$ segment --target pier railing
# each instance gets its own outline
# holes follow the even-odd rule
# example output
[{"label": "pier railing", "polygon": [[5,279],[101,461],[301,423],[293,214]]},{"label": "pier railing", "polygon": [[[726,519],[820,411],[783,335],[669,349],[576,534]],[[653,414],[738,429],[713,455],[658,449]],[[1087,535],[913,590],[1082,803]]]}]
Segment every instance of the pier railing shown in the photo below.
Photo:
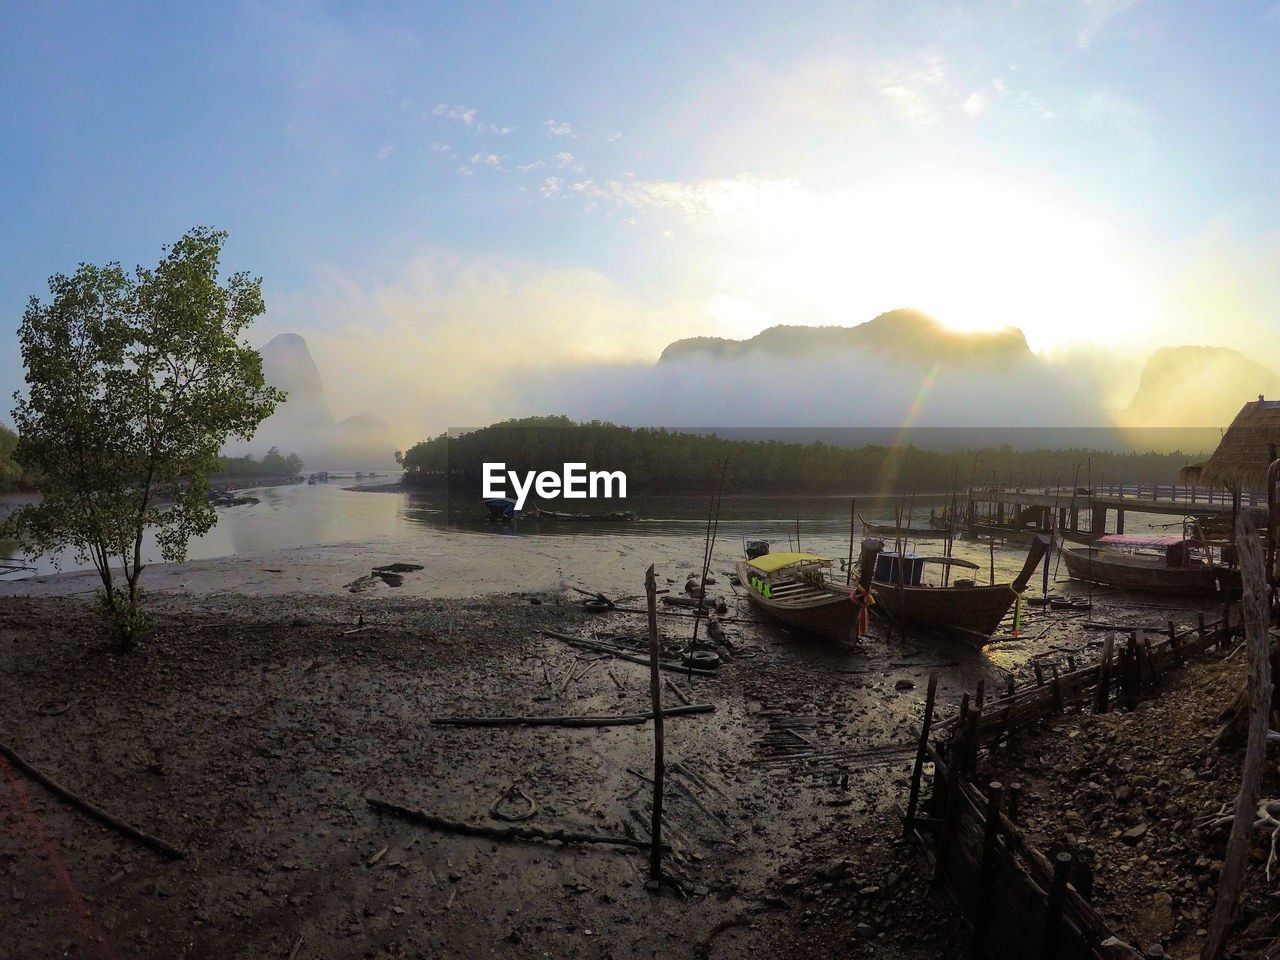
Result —
[{"label": "pier railing", "polygon": [[[993,494],[1008,496],[1018,493],[1031,493],[1056,498],[1064,507],[1074,499],[1078,504],[1103,497],[1189,504],[1228,504],[1232,502],[1233,494],[1224,488],[1204,488],[1193,485],[1145,483],[1096,483],[1086,492],[1076,492],[1070,489],[992,486],[974,487],[973,499],[987,499]],[[1242,492],[1241,505],[1255,506],[1266,505],[1265,493]]]}]

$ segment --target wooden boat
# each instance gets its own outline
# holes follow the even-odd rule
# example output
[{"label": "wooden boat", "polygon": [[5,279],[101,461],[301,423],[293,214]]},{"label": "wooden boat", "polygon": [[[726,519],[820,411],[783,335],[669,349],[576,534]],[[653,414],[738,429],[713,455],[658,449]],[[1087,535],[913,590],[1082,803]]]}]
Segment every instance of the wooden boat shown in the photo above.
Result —
[{"label": "wooden boat", "polygon": [[1242,590],[1239,570],[1214,562],[1199,546],[1199,541],[1171,537],[1112,534],[1099,537],[1093,546],[1060,543],[1061,554],[1070,578],[1131,591],[1197,597],[1222,597]]},{"label": "wooden boat", "polygon": [[491,498],[483,501],[489,512],[488,519],[492,522],[509,522],[515,519],[517,515],[516,502],[513,498]]},{"label": "wooden boat", "polygon": [[1051,543],[1047,537],[1038,537],[1032,544],[1021,572],[1013,582],[981,586],[970,578],[953,579],[948,587],[924,584],[924,571],[929,565],[978,570],[977,564],[954,557],[902,557],[884,553],[881,540],[865,540],[862,545],[861,562],[863,571],[871,570],[870,590],[875,602],[871,609],[879,615],[910,627],[939,632],[964,641],[980,649],[998,628],[1003,618],[1027,584]]},{"label": "wooden boat", "polygon": [[633,521],[639,519],[637,514],[629,510],[608,512],[603,514],[571,513],[545,510],[534,505],[530,514],[535,518],[562,521],[597,521],[602,522]]},{"label": "wooden boat", "polygon": [[851,640],[861,607],[853,599],[853,592],[849,586],[826,581],[825,572],[834,563],[831,559],[805,553],[767,553],[737,562],[737,575],[751,603],[769,618],[808,634],[843,641]]},{"label": "wooden boat", "polygon": [[897,526],[890,524],[876,524],[868,522],[859,514],[864,536],[872,535],[889,539],[944,539],[947,535],[948,531],[945,525],[938,521],[922,527],[912,526]]}]

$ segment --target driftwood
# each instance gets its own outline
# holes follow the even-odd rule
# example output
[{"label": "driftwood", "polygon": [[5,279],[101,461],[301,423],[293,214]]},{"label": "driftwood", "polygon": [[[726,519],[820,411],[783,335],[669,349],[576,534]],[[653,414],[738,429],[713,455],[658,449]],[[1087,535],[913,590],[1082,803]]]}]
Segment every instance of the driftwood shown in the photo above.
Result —
[{"label": "driftwood", "polygon": [[420,810],[372,797],[366,797],[367,804],[374,809],[399,815],[439,830],[495,839],[512,840],[546,840],[564,843],[594,843],[627,846],[648,850],[650,841],[561,829],[546,829],[529,826],[515,826],[499,827],[455,821]]},{"label": "driftwood", "polygon": [[[523,716],[468,717],[462,716],[432,718],[428,722],[433,725],[462,726],[540,726],[595,727],[644,724],[654,718],[653,711],[638,714],[607,716],[549,716],[545,717]],[[714,704],[691,704],[686,706],[670,707],[662,710],[663,717],[715,712]]]},{"label": "driftwood", "polygon": [[[588,650],[609,653],[616,657],[649,666],[650,659],[633,653],[621,647],[557,632],[545,630],[544,635],[559,639],[573,646]],[[661,669],[699,676],[716,676],[718,671],[692,668],[676,662],[660,661],[657,666]]]},{"label": "driftwood", "polygon": [[1235,801],[1234,814],[1217,896],[1200,960],[1220,960],[1225,947],[1227,934],[1243,884],[1264,761],[1271,703],[1270,641],[1268,634],[1268,599],[1262,553],[1254,523],[1247,512],[1242,512],[1236,522],[1236,539],[1243,585],[1243,617],[1249,652],[1248,684],[1251,713],[1239,792]]},{"label": "driftwood", "polygon": [[0,754],[25,774],[74,806],[108,826],[132,838],[140,843],[175,859],[181,859],[186,856],[185,851],[128,824],[58,783],[32,766],[16,752],[0,742]]}]

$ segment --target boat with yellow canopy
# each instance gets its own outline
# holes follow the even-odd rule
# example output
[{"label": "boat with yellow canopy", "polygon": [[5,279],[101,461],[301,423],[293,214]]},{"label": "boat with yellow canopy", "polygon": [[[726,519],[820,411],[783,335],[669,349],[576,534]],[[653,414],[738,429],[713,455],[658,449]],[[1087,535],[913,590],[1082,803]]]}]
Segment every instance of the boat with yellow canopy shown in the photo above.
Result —
[{"label": "boat with yellow canopy", "polygon": [[796,552],[763,553],[737,562],[738,577],[752,605],[771,618],[805,633],[845,641],[851,639],[862,606],[856,600],[857,588],[831,582],[825,577],[834,560],[813,554]]}]

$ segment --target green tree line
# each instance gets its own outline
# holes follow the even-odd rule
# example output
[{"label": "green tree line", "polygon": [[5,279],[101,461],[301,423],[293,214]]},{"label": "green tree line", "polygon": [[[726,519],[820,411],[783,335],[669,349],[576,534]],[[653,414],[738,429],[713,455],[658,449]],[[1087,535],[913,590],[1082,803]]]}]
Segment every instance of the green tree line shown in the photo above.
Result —
[{"label": "green tree line", "polygon": [[283,456],[276,446],[272,446],[260,461],[250,454],[240,457],[220,456],[217,475],[234,476],[295,476],[301,473],[305,465],[303,460],[294,452]]},{"label": "green tree line", "polygon": [[837,447],[819,441],[806,444],[725,439],[715,435],[685,433],[658,428],[631,428],[598,421],[576,423],[563,415],[509,420],[453,438],[444,434],[414,445],[402,457],[408,483],[426,486],[445,483],[458,487],[481,484],[484,462],[504,462],[508,471],[557,470],[565,462],[585,462],[590,470],[622,470],[628,478],[628,494],[704,493],[718,489],[723,468],[725,493],[756,494],[943,493],[997,480],[1003,486],[1038,487],[1092,483],[1176,483],[1179,468],[1204,454],[1095,452],[1084,448],[1016,450],[1008,445],[941,452],[906,446]]},{"label": "green tree line", "polygon": [[[283,456],[277,447],[272,446],[260,460],[251,455],[237,457],[219,456],[216,475],[235,476],[295,476],[301,473],[305,465],[303,460],[294,452]],[[39,489],[40,479],[38,471],[23,466],[16,458],[18,435],[6,426],[0,424],[0,493]]]}]

